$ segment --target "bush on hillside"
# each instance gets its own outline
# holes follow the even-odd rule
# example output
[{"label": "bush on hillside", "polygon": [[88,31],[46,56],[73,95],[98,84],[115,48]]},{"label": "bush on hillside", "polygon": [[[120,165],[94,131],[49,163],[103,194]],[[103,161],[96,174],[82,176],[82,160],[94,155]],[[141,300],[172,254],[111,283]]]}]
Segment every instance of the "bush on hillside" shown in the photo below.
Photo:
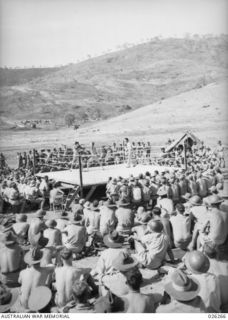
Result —
[{"label": "bush on hillside", "polygon": [[68,113],[67,115],[66,113],[64,120],[65,120],[65,124],[69,127],[73,125],[76,119],[75,115],[70,113]]}]

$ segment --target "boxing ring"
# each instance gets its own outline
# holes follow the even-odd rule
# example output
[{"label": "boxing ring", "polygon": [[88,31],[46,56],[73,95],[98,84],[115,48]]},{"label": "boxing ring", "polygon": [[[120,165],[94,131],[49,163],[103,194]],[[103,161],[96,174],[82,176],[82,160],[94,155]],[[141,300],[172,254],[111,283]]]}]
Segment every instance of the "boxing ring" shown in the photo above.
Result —
[{"label": "boxing ring", "polygon": [[[111,177],[117,178],[120,176],[123,178],[129,178],[131,174],[136,178],[140,173],[144,174],[147,172],[153,173],[156,169],[160,173],[166,170],[173,171],[180,168],[161,166],[147,165],[139,164],[134,167],[127,168],[125,163],[118,165],[113,165],[101,167],[94,167],[87,169],[82,169],[83,185],[84,187],[88,187],[102,185],[106,184],[110,176]],[[53,171],[54,172],[37,173],[36,175],[40,177],[48,176],[48,178],[66,184],[74,186],[80,185],[80,173],[79,169],[71,169],[73,170]]]}]

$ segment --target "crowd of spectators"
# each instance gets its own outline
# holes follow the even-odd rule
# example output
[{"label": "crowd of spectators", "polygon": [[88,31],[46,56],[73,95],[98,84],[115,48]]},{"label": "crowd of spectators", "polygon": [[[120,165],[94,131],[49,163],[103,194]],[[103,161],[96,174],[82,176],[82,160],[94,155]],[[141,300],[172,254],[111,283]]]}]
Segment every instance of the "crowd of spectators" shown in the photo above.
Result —
[{"label": "crowd of spectators", "polygon": [[[92,142],[91,147],[82,146],[77,141],[72,148],[65,145],[58,148],[36,150],[36,149],[21,153],[17,152],[17,169],[30,170],[37,173],[40,172],[45,172],[75,169],[79,169],[79,155],[80,153],[82,169],[97,166],[104,166],[124,163],[128,162],[133,165],[142,164],[182,167],[184,164],[186,158],[187,165],[195,167],[203,161],[206,166],[210,161],[216,166],[225,167],[224,152],[224,148],[220,140],[214,149],[205,146],[203,142],[199,143],[186,144],[186,157],[185,157],[183,144],[175,146],[170,152],[166,152],[163,146],[160,153],[152,146],[150,142],[145,142],[141,141],[137,142],[134,141],[130,142],[127,137],[122,143],[118,144],[114,142],[112,145],[104,145],[98,148],[96,147],[94,142]],[[1,169],[4,165],[4,157],[1,153]],[[169,146],[173,141],[169,139],[166,146]]]},{"label": "crowd of spectators", "polygon": [[[228,308],[228,185],[222,170],[224,158],[222,154],[208,153],[206,147],[200,145],[188,155],[193,159],[187,169],[171,167],[162,171],[147,172],[136,177],[131,174],[128,178],[112,177],[107,181],[105,198],[90,201],[77,197],[68,210],[60,210],[58,215],[47,216],[46,210],[52,210],[56,198],[64,196],[59,182],[49,181],[48,176],[41,179],[33,175],[32,171],[20,168],[16,170],[5,169],[1,183],[1,212],[15,212],[11,220],[2,219],[0,254],[0,285],[2,296],[0,311],[23,312],[148,312],[226,312]],[[157,271],[156,281],[165,293],[157,299],[154,291],[148,295],[142,293],[145,271]],[[91,254],[99,254],[98,259],[92,270],[77,268],[77,261]],[[31,216],[23,213],[29,203],[40,208]],[[16,285],[19,289],[19,293],[14,300],[13,289]],[[156,285],[151,278],[152,286]],[[35,299],[39,295],[43,299]]]}]

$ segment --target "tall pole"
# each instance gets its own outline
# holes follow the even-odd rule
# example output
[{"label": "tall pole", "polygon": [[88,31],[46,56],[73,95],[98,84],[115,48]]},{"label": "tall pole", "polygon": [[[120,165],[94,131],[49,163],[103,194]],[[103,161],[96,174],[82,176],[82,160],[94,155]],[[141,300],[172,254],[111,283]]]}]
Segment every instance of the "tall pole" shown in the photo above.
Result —
[{"label": "tall pole", "polygon": [[184,165],[186,172],[187,170],[187,161],[186,148],[186,141],[184,141]]},{"label": "tall pole", "polygon": [[33,149],[33,172],[34,176],[36,172],[36,160],[35,153],[35,149]]},{"label": "tall pole", "polygon": [[83,182],[82,173],[82,169],[81,156],[79,152],[79,171],[80,185],[80,192],[82,199],[83,197]]}]

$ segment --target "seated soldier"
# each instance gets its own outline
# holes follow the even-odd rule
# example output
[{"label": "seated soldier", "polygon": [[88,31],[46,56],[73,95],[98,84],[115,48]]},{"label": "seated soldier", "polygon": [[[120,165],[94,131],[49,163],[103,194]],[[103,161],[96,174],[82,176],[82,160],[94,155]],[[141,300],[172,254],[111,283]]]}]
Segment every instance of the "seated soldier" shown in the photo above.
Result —
[{"label": "seated soldier", "polygon": [[92,276],[95,276],[102,285],[101,290],[103,294],[107,294],[107,290],[105,290],[105,287],[110,288],[111,291],[118,296],[127,293],[128,291],[123,275],[119,272],[113,272],[114,268],[113,264],[116,259],[121,255],[127,252],[127,249],[123,247],[124,238],[118,234],[119,233],[115,230],[103,238],[104,243],[108,248],[101,252],[101,254],[94,269],[90,272]]},{"label": "seated soldier", "polygon": [[28,237],[28,233],[29,225],[27,222],[27,216],[24,214],[19,214],[17,215],[16,216],[16,221],[12,226],[13,229],[18,238],[18,241],[22,244],[26,243]]},{"label": "seated soldier", "polygon": [[200,285],[197,280],[189,277],[181,270],[177,269],[169,275],[167,277],[164,288],[165,292],[161,303],[156,310],[156,313],[205,313],[205,308],[204,304],[202,300],[198,295],[200,289]]},{"label": "seated soldier", "polygon": [[50,286],[52,279],[52,274],[54,270],[54,267],[41,267],[40,265],[43,254],[41,250],[37,248],[32,248],[26,254],[24,258],[25,263],[30,267],[21,271],[20,273],[18,282],[21,284],[20,292],[20,305],[23,311],[28,310],[28,301],[30,296],[33,289],[39,286]]},{"label": "seated soldier", "polygon": [[18,244],[12,232],[11,231],[3,234],[2,242],[2,246],[0,249],[0,281],[9,287],[13,287],[18,284],[18,280],[19,274],[20,271],[23,266],[23,251]]},{"label": "seated soldier", "polygon": [[63,244],[69,249],[72,250],[75,255],[79,254],[84,250],[87,239],[87,237],[86,228],[82,225],[83,221],[83,220],[82,216],[76,215],[75,214],[74,220],[70,221],[69,223],[62,232],[63,236],[62,237]]},{"label": "seated soldier", "polygon": [[56,291],[55,301],[58,308],[64,308],[68,303],[72,301],[73,288],[72,286],[75,281],[80,279],[81,276],[86,279],[87,284],[91,287],[93,292],[97,294],[97,288],[91,276],[73,266],[72,263],[72,251],[66,248],[64,248],[60,253],[60,257],[63,265],[56,268],[55,271],[55,281],[56,279],[55,285]]},{"label": "seated soldier", "polygon": [[146,295],[140,293],[140,287],[143,281],[142,275],[137,267],[137,261],[128,255],[123,255],[118,257],[116,261],[114,261],[114,268],[122,273],[126,279],[126,283],[128,287],[128,293],[121,297],[124,303],[124,312],[129,313],[155,313],[155,304],[153,296]]},{"label": "seated soldier", "polygon": [[191,274],[194,279],[197,279],[200,285],[200,290],[198,294],[201,298],[204,303],[207,312],[221,312],[220,305],[221,307],[221,300],[219,284],[217,277],[213,274],[208,272],[210,266],[210,262],[207,256],[202,253],[203,252],[197,251],[193,251],[186,254],[183,258],[183,260],[189,274]]},{"label": "seated soldier", "polygon": [[168,254],[172,262],[174,262],[174,259],[172,251],[170,247],[168,236],[163,233],[163,226],[161,222],[157,220],[152,220],[148,223],[147,228],[148,232],[142,238],[135,237],[135,248],[137,253],[133,256],[144,266],[150,269],[158,269],[162,264],[165,260],[166,254]]},{"label": "seated soldier", "polygon": [[86,281],[81,280],[77,280],[73,283],[72,288],[72,295],[74,300],[71,307],[67,306],[63,309],[64,312],[68,311],[70,313],[92,313],[94,312],[94,308],[92,304],[90,304],[88,300],[90,295],[90,290],[89,286]]},{"label": "seated soldier", "polygon": [[48,243],[47,246],[51,246],[55,247],[56,246],[60,246],[62,243],[62,239],[60,230],[56,228],[57,224],[57,223],[55,220],[51,219],[49,220],[47,220],[45,224],[47,228],[47,229],[44,230],[43,235],[45,237],[48,239]]},{"label": "seated soldier", "polygon": [[17,299],[19,293],[16,291],[12,291],[8,288],[4,284],[0,283],[0,314],[4,313],[8,313],[13,311],[12,310],[14,304]]}]

